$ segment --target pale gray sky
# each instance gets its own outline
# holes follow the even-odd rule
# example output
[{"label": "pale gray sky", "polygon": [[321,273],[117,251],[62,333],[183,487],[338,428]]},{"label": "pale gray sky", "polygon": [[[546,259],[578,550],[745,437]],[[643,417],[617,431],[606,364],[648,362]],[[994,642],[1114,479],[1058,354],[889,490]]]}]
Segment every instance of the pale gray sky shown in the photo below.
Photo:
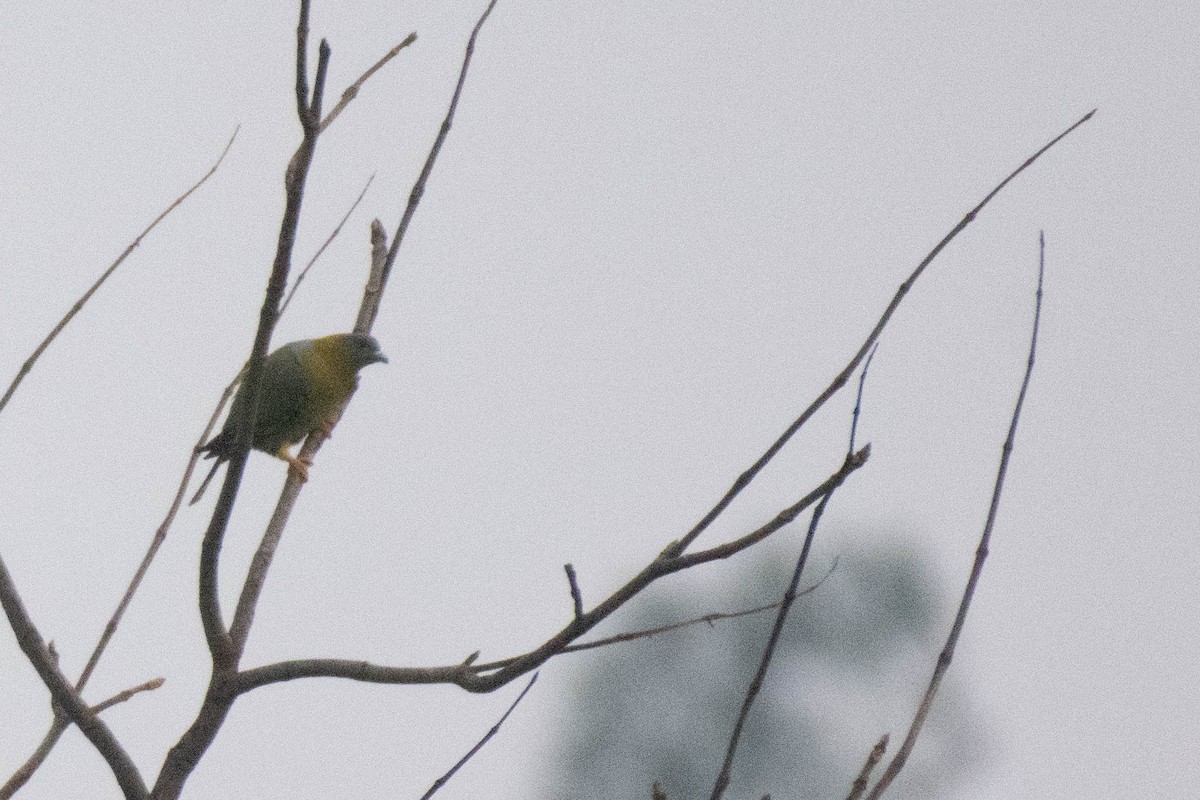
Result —
[{"label": "pale gray sky", "polygon": [[[1043,341],[991,554],[953,673],[991,727],[990,753],[964,799],[1176,796],[1194,785],[1200,740],[1196,586],[1200,308],[1198,11],[1189,3],[848,4],[631,2],[584,4],[501,0],[482,35],[457,120],[407,240],[375,331],[392,363],[368,370],[350,413],[319,457],[272,572],[247,661],[331,654],[416,665],[509,655],[540,641],[571,613],[560,565],[571,560],[591,601],[622,583],[698,518],[844,364],[909,270],[1002,176],[1091,107],[1098,115],[1015,183],[937,260],[891,324],[873,367],[861,432],[874,454],[832,505],[820,550],[836,554],[841,530],[887,530],[936,555],[938,572],[956,594],[969,567],[1025,355],[1040,227],[1048,238]],[[0,222],[0,375],[5,383],[57,318],[152,217],[208,168],[237,124],[242,132],[221,171],[140,248],[49,351],[0,418],[0,548],[42,630],[76,674],[159,521],[213,400],[247,354],[282,209],[281,173],[299,137],[293,109],[294,10],[283,4],[170,4],[45,3],[0,9]],[[276,343],[349,328],[365,272],[369,219],[393,226],[442,115],[479,2],[316,2],[311,30],[332,42],[331,97],[412,30],[419,41],[376,77],[319,143],[296,255],[307,260],[374,171],[372,190],[276,331]],[[187,789],[187,797],[415,797],[487,728],[519,688],[479,698],[451,688],[391,688],[309,680],[244,697]],[[210,502],[182,514],[90,689],[93,699],[161,674],[167,685],[105,715],[149,776],[196,709],[208,663],[195,607],[195,560]],[[444,798],[536,797],[552,731],[584,655],[548,664],[536,689],[494,742],[441,793]],[[703,541],[714,543],[767,520],[837,465],[852,397],[847,393],[794,442]],[[0,635],[0,773],[20,762],[45,730],[48,698],[9,634]],[[116,785],[88,743],[72,731],[21,797],[118,797]],[[222,565],[230,594],[284,475],[279,463],[253,456]],[[906,674],[871,730],[900,732],[922,688]],[[783,559],[797,549],[798,529],[766,546]],[[681,581],[738,573],[737,559]]]}]

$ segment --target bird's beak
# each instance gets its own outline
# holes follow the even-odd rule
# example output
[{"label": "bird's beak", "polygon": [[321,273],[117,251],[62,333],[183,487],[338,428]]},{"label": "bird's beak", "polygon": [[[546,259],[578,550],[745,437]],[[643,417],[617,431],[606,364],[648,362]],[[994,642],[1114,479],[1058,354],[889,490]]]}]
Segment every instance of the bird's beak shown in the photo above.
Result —
[{"label": "bird's beak", "polygon": [[370,363],[389,363],[387,358],[382,352],[378,352],[373,355]]}]

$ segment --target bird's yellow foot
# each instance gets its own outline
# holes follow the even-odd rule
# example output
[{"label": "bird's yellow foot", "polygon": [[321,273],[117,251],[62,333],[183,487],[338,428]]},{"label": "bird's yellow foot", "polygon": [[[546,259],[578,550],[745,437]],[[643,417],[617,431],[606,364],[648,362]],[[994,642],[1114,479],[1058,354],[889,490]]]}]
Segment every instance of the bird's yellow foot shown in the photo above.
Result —
[{"label": "bird's yellow foot", "polygon": [[289,475],[294,477],[301,482],[307,482],[308,478],[308,469],[312,466],[313,462],[311,459],[303,456],[297,457],[288,456],[285,460],[289,462]]}]

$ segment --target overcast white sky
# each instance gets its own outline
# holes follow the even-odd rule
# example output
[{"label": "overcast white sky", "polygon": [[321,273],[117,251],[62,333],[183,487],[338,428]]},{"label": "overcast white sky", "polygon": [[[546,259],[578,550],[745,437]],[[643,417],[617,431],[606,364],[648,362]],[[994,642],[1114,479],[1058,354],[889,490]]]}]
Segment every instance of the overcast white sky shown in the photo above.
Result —
[{"label": "overcast white sky", "polygon": [[[834,556],[850,531],[903,536],[933,556],[951,601],[968,570],[1025,358],[1040,228],[1048,237],[1043,339],[991,554],[953,673],[989,727],[989,753],[963,799],[1179,796],[1195,786],[1200,746],[1196,571],[1200,468],[1198,227],[1200,15],[1193,3],[566,3],[501,0],[482,35],[457,120],[407,240],[375,331],[392,363],[368,370],[350,413],[321,453],[270,576],[247,661],[330,654],[417,666],[508,655],[538,643],[571,613],[560,565],[571,560],[591,601],[622,583],[699,517],[845,363],[909,270],[1002,176],[1090,108],[1098,115],[1018,180],[934,263],[886,332],[873,370],[861,432],[874,454],[832,505],[818,550]],[[124,4],[44,3],[0,9],[0,376],[5,384],[60,315],[152,217],[209,167],[237,124],[242,130],[220,173],[146,241],[48,352],[0,418],[0,549],[35,619],[75,675],[159,521],[213,401],[248,352],[282,207],[281,173],[299,137],[293,109],[294,10],[281,3]],[[371,191],[279,327],[276,343],[350,328],[360,295],[372,216],[393,227],[445,107],[469,30],[484,2],[316,2],[311,30],[332,42],[331,97],[412,30],[419,41],[379,74],[319,143],[296,254],[304,261],[375,172]],[[186,797],[415,797],[498,717],[519,687],[478,698],[450,688],[395,688],[309,680],[244,697],[188,787]],[[195,607],[195,569],[208,503],[182,514],[89,691],[93,700],[160,674],[167,685],[105,715],[149,777],[195,711],[208,663]],[[443,792],[444,798],[535,797],[581,662],[555,661],[500,736]],[[851,398],[848,393],[790,447],[703,541],[713,543],[760,524],[838,465]],[[49,717],[45,693],[7,631],[0,638],[0,772],[7,775],[39,740]],[[118,797],[117,787],[88,743],[71,731],[22,798]],[[284,475],[277,461],[252,457],[222,567],[230,597]],[[876,730],[902,730],[921,687],[904,675]],[[765,546],[782,559],[796,551],[799,529]],[[678,582],[737,574],[738,559]]]}]

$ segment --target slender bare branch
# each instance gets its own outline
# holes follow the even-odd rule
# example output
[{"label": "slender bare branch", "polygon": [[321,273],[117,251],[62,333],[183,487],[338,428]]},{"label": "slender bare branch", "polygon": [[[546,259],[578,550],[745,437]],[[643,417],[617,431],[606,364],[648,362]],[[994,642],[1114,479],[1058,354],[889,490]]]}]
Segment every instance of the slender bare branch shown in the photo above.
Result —
[{"label": "slender bare branch", "polygon": [[76,724],[105,760],[127,800],[140,800],[149,796],[144,782],[136,766],[107,726],[87,704],[58,667],[57,660],[46,645],[24,607],[16,586],[4,562],[0,558],[0,601],[20,647],[50,692],[57,707]]},{"label": "slender bare branch", "polygon": [[373,173],[368,179],[362,190],[341,220],[322,244],[313,255],[305,266],[298,274],[280,308],[279,313],[281,317],[286,311],[301,284],[316,262],[332,242],[339,234],[347,221],[364,197],[375,177]]},{"label": "slender bare branch", "polygon": [[449,770],[445,774],[438,778],[426,793],[422,795],[421,800],[427,800],[435,793],[495,735],[503,724],[534,685],[538,677],[538,673],[534,672],[527,684],[514,701],[491,729]]},{"label": "slender bare branch", "polygon": [[832,495],[832,491],[823,496],[815,509],[787,591],[781,603],[760,664],[748,689],[731,734],[723,763],[714,784],[710,800],[719,800],[723,795],[731,779],[733,762],[745,722],[763,684],[791,605],[796,596],[796,590],[820,521]]},{"label": "slender bare branch", "polygon": [[[782,601],[775,602],[736,612],[715,612],[696,618],[651,629],[629,632],[586,642],[573,644],[563,648],[562,653],[572,653],[649,637],[701,624],[707,624],[711,626],[716,622],[748,616],[779,608]],[[818,589],[837,568],[837,559],[835,558],[829,570],[817,581],[804,589],[797,592],[797,597],[806,595]]]},{"label": "slender bare branch", "polygon": [[[830,490],[821,499],[815,509],[789,584],[780,606],[756,673],[748,689],[731,734],[722,766],[714,783],[711,800],[720,800],[731,781],[733,763],[744,725],[764,682],[792,605],[797,595],[797,589],[811,549],[819,523],[834,491]],[[868,371],[875,352],[874,346],[865,362],[860,375],[855,405],[853,409],[846,456],[847,461],[854,458],[855,436],[861,413],[863,392]]]},{"label": "slender bare branch", "polygon": [[413,32],[380,59],[352,84],[344,90],[339,101],[335,106],[325,117],[320,126],[321,133],[325,131],[356,96],[361,88],[370,77],[389,62],[403,49],[415,42],[417,38],[417,33]]},{"label": "slender bare branch", "polygon": [[869,800],[877,800],[904,766],[914,746],[952,659],[986,559],[992,533],[997,516],[1007,469],[1015,444],[1015,438],[1020,415],[1030,382],[1035,360],[1041,313],[1045,256],[1044,231],[1039,235],[1039,262],[1035,309],[1026,368],[1002,450],[987,518],[976,551],[974,562],[963,592],[955,619],[943,648],[937,659],[931,678],[903,742],[868,796]]},{"label": "slender bare branch", "polygon": [[155,690],[161,687],[165,682],[164,678],[158,677],[117,693],[93,707],[93,713],[100,713],[115,705],[126,702],[138,694]]},{"label": "slender bare branch", "polygon": [[[574,617],[565,627],[538,647],[521,655],[487,663],[475,663],[476,654],[457,665],[425,668],[379,666],[367,662],[341,659],[305,659],[281,662],[243,671],[238,677],[236,692],[240,694],[276,682],[315,677],[334,677],[367,682],[402,684],[451,683],[473,692],[490,692],[536,669],[551,658],[563,652],[575,641],[613,613],[653,581],[701,562],[695,559],[702,553],[678,556],[673,543],[636,576],[590,611]],[[868,450],[864,448],[843,463],[841,468],[794,506],[794,517],[838,486],[865,463]],[[731,556],[737,549],[713,548],[716,553],[709,560]],[[735,540],[744,549],[761,540],[762,536]]]},{"label": "slender bare branch", "polygon": [[[446,114],[418,178],[411,189],[409,199],[392,239],[382,277],[381,284],[386,285],[408,227],[423,195],[427,182],[437,158],[451,128],[479,33],[496,4],[496,0],[491,0],[477,21],[468,40],[457,82]],[[370,318],[366,325],[369,330],[378,311],[377,307],[372,310]]]},{"label": "slender bare branch", "polygon": [[3,410],[21,383],[37,361],[54,340],[120,265],[141,243],[144,238],[165,218],[206,182],[217,170],[230,150],[240,128],[239,126],[232,135],[213,166],[190,188],[178,197],[141,232],[135,238],[118,257],[83,294],[23,363],[0,401],[0,412]]},{"label": "slender bare branch", "polygon": [[858,800],[869,785],[870,774],[881,760],[886,751],[889,740],[889,734],[884,734],[872,749],[858,775],[853,783],[847,800]]},{"label": "slender bare branch", "polygon": [[578,585],[576,572],[572,564],[568,563],[564,565],[564,570],[568,580],[569,588],[573,603],[574,613],[576,617],[582,616],[584,612],[581,592]]},{"label": "slender bare branch", "polygon": [[873,346],[905,296],[930,263],[960,232],[968,226],[989,202],[1015,178],[1058,142],[1090,119],[1095,114],[1093,109],[1036,152],[992,189],[924,258],[899,288],[874,327],[856,353],[831,383],[778,438],[749,469],[742,473],[716,505],[705,515],[681,541],[681,550],[685,549],[707,528],[774,457],[790,439],[826,402],[844,386],[859,364]]}]

